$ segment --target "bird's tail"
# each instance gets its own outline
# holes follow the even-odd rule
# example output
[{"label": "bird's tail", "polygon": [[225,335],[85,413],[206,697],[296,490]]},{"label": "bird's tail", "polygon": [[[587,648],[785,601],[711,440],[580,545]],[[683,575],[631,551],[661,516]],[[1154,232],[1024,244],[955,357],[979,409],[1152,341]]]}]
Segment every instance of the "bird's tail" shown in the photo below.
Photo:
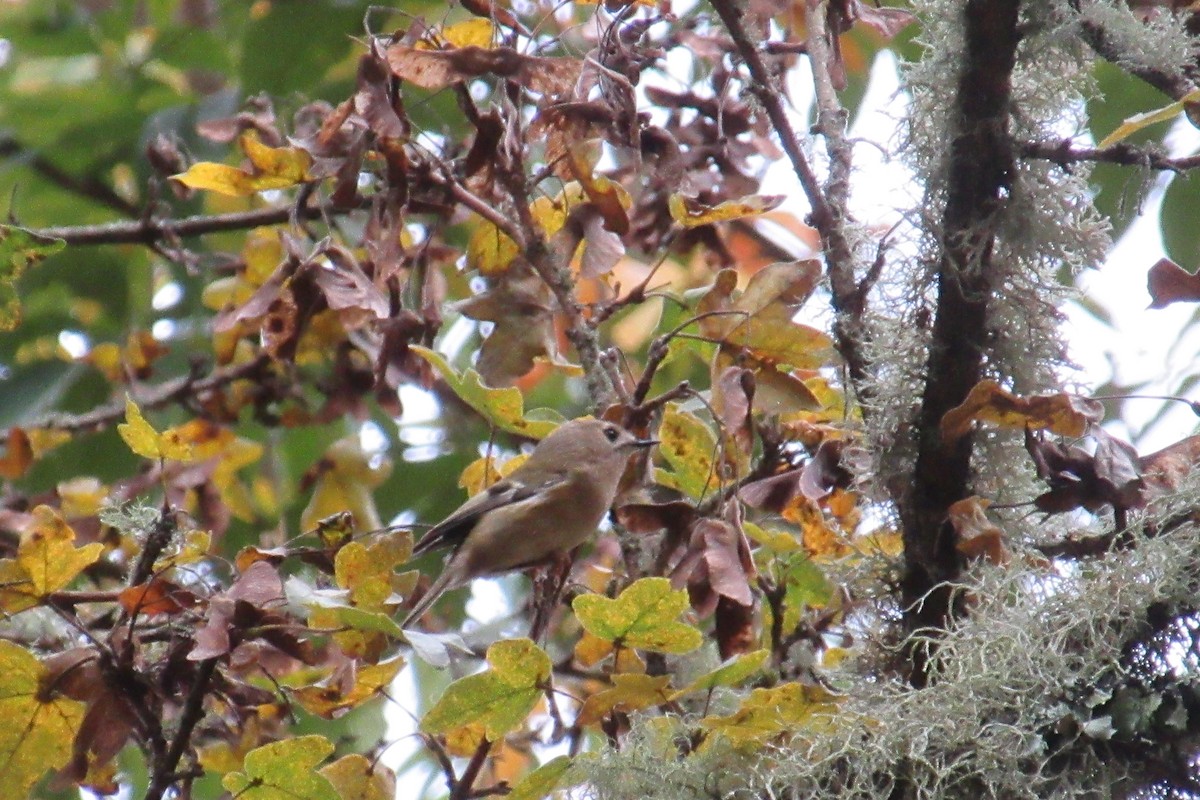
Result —
[{"label": "bird's tail", "polygon": [[439,576],[406,616],[400,626],[403,630],[409,628],[411,624],[416,622],[440,597],[444,592],[456,587],[462,583],[461,578],[453,563],[447,565]]}]

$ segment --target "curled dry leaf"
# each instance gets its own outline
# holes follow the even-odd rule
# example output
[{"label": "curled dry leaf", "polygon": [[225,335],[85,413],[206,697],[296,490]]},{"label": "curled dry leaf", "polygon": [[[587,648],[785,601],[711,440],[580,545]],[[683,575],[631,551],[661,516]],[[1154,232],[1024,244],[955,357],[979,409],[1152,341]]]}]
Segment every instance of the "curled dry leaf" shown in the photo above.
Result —
[{"label": "curled dry leaf", "polygon": [[1150,308],[1161,309],[1177,302],[1200,302],[1200,275],[1189,273],[1172,260],[1164,257],[1153,265],[1147,275],[1147,286],[1151,299]]},{"label": "curled dry leaf", "polygon": [[991,501],[975,496],[952,503],[947,512],[949,520],[958,535],[955,549],[967,559],[982,558],[996,565],[1005,565],[1010,561],[1010,557],[1004,544],[1004,535],[1002,530],[987,518],[985,510]]},{"label": "curled dry leaf", "polygon": [[486,384],[495,387],[509,386],[532,369],[535,359],[541,356],[553,357],[558,353],[549,290],[524,261],[514,263],[504,274],[497,277],[487,291],[457,304],[456,309],[469,318],[493,323],[494,327],[480,349],[476,368]]},{"label": "curled dry leaf", "polygon": [[943,442],[952,443],[968,433],[974,421],[985,421],[1006,428],[1045,430],[1064,436],[1079,437],[1103,418],[1103,406],[1097,401],[1067,393],[1026,397],[1014,395],[992,380],[984,380],[975,385],[962,403],[945,414],[940,424]]},{"label": "curled dry leaf", "polygon": [[1036,507],[1048,513],[1058,513],[1079,508],[1095,511],[1106,505],[1119,509],[1142,507],[1146,502],[1145,485],[1141,475],[1141,463],[1133,447],[1096,427],[1090,434],[1097,443],[1095,455],[1075,446],[1063,446],[1051,441],[1046,441],[1040,432],[1026,430],[1025,444],[1036,465],[1038,476],[1049,484],[1050,490],[1034,500]]},{"label": "curled dry leaf", "polygon": [[576,59],[532,56],[526,55],[510,47],[485,48],[473,45],[446,50],[433,51],[397,44],[386,48],[386,60],[396,76],[427,89],[441,89],[456,83],[490,74],[499,77],[509,79],[539,94],[553,96],[569,94],[579,75],[582,62]]}]

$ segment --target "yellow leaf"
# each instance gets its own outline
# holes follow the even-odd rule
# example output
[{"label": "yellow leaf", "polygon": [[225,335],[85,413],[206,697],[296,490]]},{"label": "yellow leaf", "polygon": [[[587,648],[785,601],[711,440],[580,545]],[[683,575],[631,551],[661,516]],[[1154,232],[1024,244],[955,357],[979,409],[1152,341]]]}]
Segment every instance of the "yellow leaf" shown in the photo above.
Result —
[{"label": "yellow leaf", "polygon": [[1194,89],[1179,100],[1160,108],[1134,115],[1126,119],[1111,133],[1098,144],[1098,148],[1106,148],[1123,140],[1135,133],[1151,125],[1174,118],[1189,105],[1200,101],[1200,89]]},{"label": "yellow leaf", "polygon": [[622,646],[668,653],[686,653],[698,648],[704,639],[699,630],[676,619],[690,606],[685,590],[672,590],[669,579],[654,577],[641,579],[627,587],[615,600],[594,593],[578,596],[572,606],[581,624],[589,633]]},{"label": "yellow leaf", "polygon": [[626,712],[638,710],[666,703],[672,694],[669,690],[670,676],[653,676],[642,674],[619,674],[612,677],[613,685],[609,688],[588,697],[581,708],[576,722],[580,725],[588,725],[596,723],[615,710]]},{"label": "yellow leaf", "polygon": [[672,194],[668,200],[668,208],[672,218],[686,228],[691,228],[713,223],[762,214],[773,209],[783,201],[784,196],[751,195],[735,200],[726,201],[714,206],[709,206],[680,194]]},{"label": "yellow leaf", "polygon": [[156,573],[160,573],[172,567],[193,564],[207,558],[212,544],[212,536],[210,532],[197,529],[193,529],[186,532],[183,537],[182,543],[168,551],[164,556],[155,562],[154,569]]},{"label": "yellow leaf", "polygon": [[85,708],[83,703],[55,695],[44,668],[33,655],[15,643],[0,639],[0,673],[3,677],[3,690],[0,694],[0,714],[6,722],[0,729],[0,782],[7,796],[15,798],[27,796],[36,781],[48,770],[64,766],[72,756],[72,744],[83,719]]},{"label": "yellow leaf", "polygon": [[441,37],[445,42],[455,48],[474,46],[488,49],[492,43],[495,32],[495,27],[491,20],[483,18],[474,18],[463,22],[452,25],[442,30]]},{"label": "yellow leaf", "polygon": [[240,137],[240,145],[256,171],[248,172],[228,165],[210,162],[199,162],[193,165],[184,173],[172,176],[173,180],[191,188],[212,191],[229,196],[240,197],[248,196],[264,190],[285,188],[299,184],[309,179],[308,170],[312,162],[307,152],[299,148],[291,147],[272,148],[262,143],[255,132],[249,130]]},{"label": "yellow leaf", "polygon": [[340,675],[334,675],[317,684],[293,690],[291,696],[309,712],[327,719],[335,719],[352,709],[376,697],[388,687],[405,663],[402,658],[397,657],[374,665],[360,665],[354,673],[354,684],[347,690]]},{"label": "yellow leaf", "polygon": [[528,459],[528,454],[518,454],[497,466],[494,457],[490,456],[480,457],[467,466],[460,475],[458,482],[459,487],[465,489],[471,497],[476,495],[510,474]]},{"label": "yellow leaf", "polygon": [[666,406],[659,432],[660,444],[659,450],[673,469],[676,482],[681,489],[693,497],[701,497],[719,484],[719,478],[716,468],[717,445],[715,435],[700,419],[693,414],[680,408],[678,404],[671,403]]},{"label": "yellow leaf", "polygon": [[108,494],[108,487],[96,478],[89,476],[81,476],[58,483],[55,490],[61,501],[61,514],[67,518],[90,516],[96,515]]},{"label": "yellow leaf", "polygon": [[65,587],[84,569],[99,559],[105,547],[99,543],[92,543],[81,548],[74,548],[75,532],[52,508],[42,505],[32,511],[33,521],[22,533],[16,560],[0,559],[0,609],[12,613],[34,606],[48,595]]},{"label": "yellow leaf", "polygon": [[353,514],[356,529],[366,531],[383,527],[371,492],[391,474],[391,462],[364,452],[358,436],[350,436],[339,440],[329,447],[317,468],[318,477],[311,497],[301,516],[301,526],[305,531],[315,528],[319,521],[340,512],[347,511]]},{"label": "yellow leaf", "polygon": [[376,760],[369,760],[363,755],[355,753],[345,756],[317,771],[330,781],[339,794],[342,800],[393,800],[396,796],[395,776],[391,769]]},{"label": "yellow leaf", "polygon": [[145,419],[136,403],[127,394],[125,409],[126,422],[118,425],[118,433],[134,453],[146,458],[188,461],[192,459],[191,444],[185,441],[177,429],[169,429],[160,434]]},{"label": "yellow leaf", "polygon": [[736,746],[761,745],[773,741],[785,741],[803,730],[815,730],[828,726],[832,717],[837,713],[839,699],[821,687],[791,682],[776,687],[755,689],[743,702],[738,711],[728,716],[708,717],[701,720],[700,725],[711,733],[723,736]]}]

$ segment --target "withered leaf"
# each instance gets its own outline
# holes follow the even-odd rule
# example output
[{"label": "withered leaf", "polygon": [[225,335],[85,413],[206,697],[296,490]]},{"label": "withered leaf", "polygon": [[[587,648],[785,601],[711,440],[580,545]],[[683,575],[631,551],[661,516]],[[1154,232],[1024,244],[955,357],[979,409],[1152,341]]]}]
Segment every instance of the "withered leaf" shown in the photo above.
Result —
[{"label": "withered leaf", "polygon": [[1153,265],[1147,275],[1147,287],[1152,301],[1149,308],[1160,309],[1177,302],[1200,302],[1200,275],[1189,273],[1169,258],[1164,257]]},{"label": "withered leaf", "polygon": [[986,421],[1001,427],[1046,430],[1065,436],[1077,437],[1083,435],[1094,424],[1103,418],[1103,406],[1097,401],[1067,393],[1023,397],[1012,394],[992,380],[983,380],[974,386],[961,404],[947,412],[941,420],[941,432],[944,443],[952,443],[968,433],[974,421]]},{"label": "withered leaf", "polygon": [[1043,438],[1042,434],[1027,429],[1025,435],[1026,448],[1033,458],[1039,476],[1049,484],[1051,490],[1035,498],[1035,507],[1048,513],[1058,513],[1078,508],[1095,511],[1107,504],[1119,510],[1144,506],[1146,499],[1139,458],[1132,446],[1113,437],[1097,427],[1090,434],[1098,444],[1094,455],[1076,446],[1063,446]]},{"label": "withered leaf", "polygon": [[353,109],[379,138],[403,140],[409,136],[409,124],[398,114],[389,94],[388,86],[389,76],[386,64],[380,55],[373,53],[360,58],[357,80],[357,89],[353,97]]},{"label": "withered leaf", "polygon": [[535,92],[545,95],[564,95],[570,92],[579,75],[582,62],[574,58],[529,56],[509,47],[485,48],[473,45],[454,49],[435,51],[398,44],[387,47],[386,58],[394,74],[403,79],[427,89],[440,89],[465,80],[489,74],[509,79]]},{"label": "withered leaf", "polygon": [[949,520],[958,536],[955,549],[967,559],[982,558],[994,564],[1003,565],[1010,560],[1004,544],[1004,535],[1002,530],[987,518],[985,511],[990,502],[983,498],[972,496],[951,504],[947,512]]},{"label": "withered leaf", "polygon": [[1140,459],[1140,465],[1148,490],[1158,494],[1164,494],[1177,490],[1183,480],[1192,470],[1200,458],[1200,435],[1193,435]]},{"label": "withered leaf", "polygon": [[557,349],[548,289],[525,263],[518,261],[507,271],[496,279],[489,290],[457,304],[456,309],[469,318],[494,323],[494,328],[481,347],[476,367],[484,382],[493,387],[508,386],[529,371],[538,356],[553,356]]}]

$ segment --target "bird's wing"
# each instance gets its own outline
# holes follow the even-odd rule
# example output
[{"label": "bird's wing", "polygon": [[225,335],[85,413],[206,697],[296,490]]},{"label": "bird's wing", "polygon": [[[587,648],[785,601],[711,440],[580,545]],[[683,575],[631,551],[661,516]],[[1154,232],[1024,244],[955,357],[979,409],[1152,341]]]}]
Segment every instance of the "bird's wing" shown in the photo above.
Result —
[{"label": "bird's wing", "polygon": [[554,473],[533,484],[507,479],[498,482],[468,500],[454,512],[427,532],[414,547],[413,555],[419,555],[432,550],[445,547],[458,548],[483,515],[495,509],[527,500],[541,492],[547,491],[567,480],[567,473]]}]

